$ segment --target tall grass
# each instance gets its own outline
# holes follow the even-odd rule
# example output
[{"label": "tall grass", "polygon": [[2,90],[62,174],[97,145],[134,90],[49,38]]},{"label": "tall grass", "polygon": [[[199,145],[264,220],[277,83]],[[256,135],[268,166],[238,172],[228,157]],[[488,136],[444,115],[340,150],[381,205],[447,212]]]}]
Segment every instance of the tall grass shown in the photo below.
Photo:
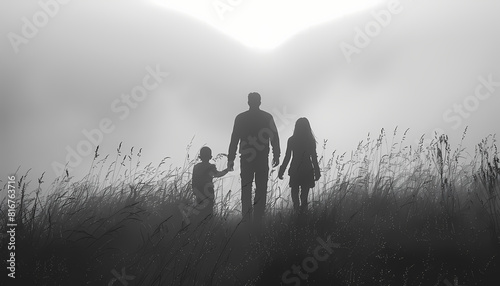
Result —
[{"label": "tall grass", "polygon": [[[113,162],[108,162],[109,156],[102,158],[97,147],[89,173],[81,180],[75,181],[68,172],[57,178],[47,189],[47,195],[42,196],[43,174],[38,178],[36,187],[31,192],[27,171],[17,182],[20,195],[17,212],[18,278],[34,285],[120,285],[111,271],[122,272],[134,276],[129,285],[283,285],[282,274],[295,264],[299,266],[317,245],[317,238],[330,238],[342,246],[326,261],[321,263],[302,285],[324,285],[325,281],[339,285],[438,285],[447,279],[461,285],[485,285],[500,278],[496,272],[500,266],[500,165],[495,136],[489,136],[478,144],[473,155],[467,155],[460,142],[454,150],[446,135],[436,135],[429,145],[424,145],[424,138],[415,146],[406,143],[407,129],[400,137],[395,129],[390,139],[383,130],[374,140],[369,136],[350,154],[325,154],[327,141],[323,142],[323,153],[320,159],[322,177],[310,195],[309,211],[307,216],[297,218],[292,212],[289,190],[285,181],[279,181],[273,170],[270,174],[267,213],[263,229],[254,229],[240,223],[239,189],[227,190],[229,177],[216,180],[216,213],[215,218],[201,221],[196,218],[193,193],[190,186],[191,170],[196,161],[188,156],[181,167],[167,166],[169,158],[165,158],[156,166],[148,165],[141,167],[141,150],[124,151],[120,142]],[[1,227],[6,226],[5,202],[1,202]],[[213,160],[221,166],[225,163],[224,155],[220,154]],[[2,258],[5,254],[7,238],[2,236]]]}]

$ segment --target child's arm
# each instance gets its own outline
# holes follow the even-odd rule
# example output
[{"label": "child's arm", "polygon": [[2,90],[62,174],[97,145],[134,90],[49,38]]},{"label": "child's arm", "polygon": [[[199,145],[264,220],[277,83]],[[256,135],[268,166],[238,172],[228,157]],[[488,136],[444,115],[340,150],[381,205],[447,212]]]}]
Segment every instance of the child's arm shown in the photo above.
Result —
[{"label": "child's arm", "polygon": [[216,171],[216,174],[215,172],[214,177],[219,178],[217,177],[221,177],[227,174],[230,170],[231,169],[227,168],[221,171]]},{"label": "child's arm", "polygon": [[285,157],[282,164],[279,169],[278,176],[279,179],[283,179],[283,176],[289,162],[291,158],[291,154],[290,139],[289,139],[287,143],[287,145]]},{"label": "child's arm", "polygon": [[221,177],[227,174],[230,170],[230,168],[227,168],[221,171],[218,171],[215,165],[212,165],[212,168],[211,175],[215,178]]}]

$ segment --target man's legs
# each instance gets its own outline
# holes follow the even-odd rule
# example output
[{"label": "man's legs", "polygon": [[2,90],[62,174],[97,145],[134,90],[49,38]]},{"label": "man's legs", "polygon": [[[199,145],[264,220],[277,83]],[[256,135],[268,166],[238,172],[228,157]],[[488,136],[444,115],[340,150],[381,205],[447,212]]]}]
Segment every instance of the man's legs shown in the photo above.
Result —
[{"label": "man's legs", "polygon": [[267,197],[267,187],[269,171],[269,165],[267,156],[263,158],[256,162],[255,176],[255,180],[256,186],[254,208],[255,208],[254,213],[254,220],[260,224],[264,215]]},{"label": "man's legs", "polygon": [[245,159],[241,159],[240,163],[241,173],[240,171],[241,181],[241,195],[242,211],[243,221],[250,221],[252,217],[253,212],[252,207],[252,186],[254,178],[254,169],[251,163]]}]

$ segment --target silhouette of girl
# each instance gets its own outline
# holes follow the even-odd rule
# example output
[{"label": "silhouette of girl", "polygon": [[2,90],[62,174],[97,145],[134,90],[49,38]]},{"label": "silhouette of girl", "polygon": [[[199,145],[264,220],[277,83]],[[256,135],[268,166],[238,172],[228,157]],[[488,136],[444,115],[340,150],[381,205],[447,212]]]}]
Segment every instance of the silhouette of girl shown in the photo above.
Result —
[{"label": "silhouette of girl", "polygon": [[[316,149],[316,141],[309,122],[307,118],[302,117],[296,121],[295,128],[292,136],[288,139],[285,157],[278,174],[279,179],[283,179],[283,175],[293,154],[293,156],[288,173],[290,177],[289,185],[291,188],[291,195],[295,211],[307,211],[307,201],[309,190],[315,186],[315,182],[320,178],[320,170],[318,164]],[[300,205],[299,202],[299,187],[300,189]]]}]

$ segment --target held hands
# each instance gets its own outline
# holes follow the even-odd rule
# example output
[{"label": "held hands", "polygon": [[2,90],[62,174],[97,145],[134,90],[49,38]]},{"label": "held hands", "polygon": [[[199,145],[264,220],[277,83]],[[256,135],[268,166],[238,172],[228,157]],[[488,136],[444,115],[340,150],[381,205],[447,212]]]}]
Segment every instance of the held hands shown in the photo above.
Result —
[{"label": "held hands", "polygon": [[278,172],[278,178],[281,180],[283,180],[284,171],[285,171],[283,167],[280,167],[279,171]]},{"label": "held hands", "polygon": [[234,160],[230,160],[232,161],[228,161],[227,164],[227,169],[230,171],[234,171]]},{"label": "held hands", "polygon": [[280,162],[279,157],[274,157],[273,160],[273,168],[278,166]]}]

